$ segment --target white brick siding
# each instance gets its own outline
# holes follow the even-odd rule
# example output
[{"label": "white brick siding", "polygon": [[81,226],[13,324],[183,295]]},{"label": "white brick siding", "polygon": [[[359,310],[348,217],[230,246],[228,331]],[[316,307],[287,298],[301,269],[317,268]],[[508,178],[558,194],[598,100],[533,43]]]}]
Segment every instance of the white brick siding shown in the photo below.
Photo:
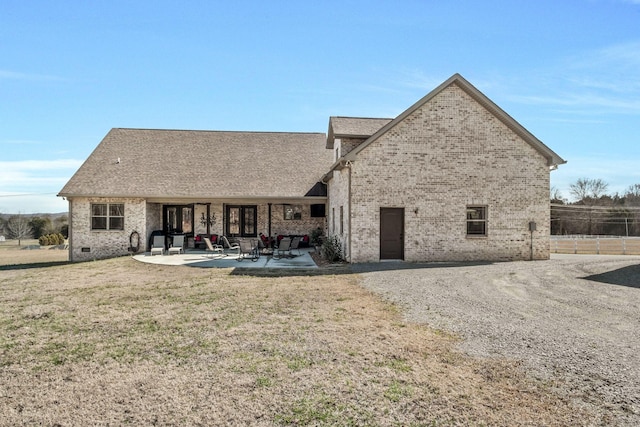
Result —
[{"label": "white brick siding", "polygon": [[[138,231],[140,238],[140,250],[145,250],[147,237],[146,220],[146,204],[143,199],[99,198],[73,198],[70,202],[70,251],[69,255],[70,261],[83,261],[121,256],[129,254],[130,234],[134,231]],[[91,207],[92,203],[124,203],[124,230],[91,230]],[[87,251],[83,253],[83,247]]]},{"label": "white brick siding", "polygon": [[[380,207],[405,207],[405,260],[412,261],[483,260],[505,260],[530,259],[530,244],[529,221],[537,222],[537,230],[534,234],[534,259],[547,259],[549,255],[549,170],[546,159],[482,106],[455,85],[450,85],[359,153],[351,166],[351,262],[376,261],[380,259],[379,243]],[[487,237],[468,238],[466,234],[466,208],[470,205],[488,206]],[[329,184],[330,209],[344,202],[347,185],[348,168],[334,175]]]},{"label": "white brick siding", "polygon": [[[349,171],[347,167],[343,169],[335,171],[332,179],[328,188],[328,235],[334,235],[338,237],[342,243],[343,253],[346,260],[350,259],[349,243],[350,239],[349,204]],[[343,233],[340,235],[340,207],[342,206],[344,210],[343,227]],[[335,222],[335,231],[333,226]],[[333,217],[335,214],[335,220]]]}]

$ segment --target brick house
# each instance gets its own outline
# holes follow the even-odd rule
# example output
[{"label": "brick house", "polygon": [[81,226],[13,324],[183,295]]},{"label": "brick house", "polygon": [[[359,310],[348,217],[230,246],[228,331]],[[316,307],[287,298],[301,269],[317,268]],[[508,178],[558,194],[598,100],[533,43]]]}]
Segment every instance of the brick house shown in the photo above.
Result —
[{"label": "brick house", "polygon": [[424,261],[545,259],[549,257],[549,172],[564,161],[457,73],[394,119],[330,117],[328,135],[314,133],[225,132],[112,129],[58,195],[69,199],[70,227],[70,260],[76,261],[128,254],[131,232],[136,230],[145,246],[153,232],[181,232],[191,237],[203,232],[242,237],[283,234],[306,234],[319,227],[338,239],[348,262],[364,262],[394,259]]},{"label": "brick house", "polygon": [[545,259],[549,257],[549,171],[565,162],[457,73],[393,120],[331,117],[326,148],[333,150],[335,162],[322,180],[328,184],[329,233],[340,237],[346,257],[352,262],[397,259],[414,261]]},{"label": "brick house", "polygon": [[154,232],[166,235],[185,234],[188,244],[199,235],[224,235],[237,238],[284,234],[306,235],[316,228],[325,228],[326,187],[318,182],[331,165],[331,153],[324,149],[325,134],[316,133],[238,132],[129,129],[111,130],[60,192],[69,202],[69,245],[71,262],[124,255],[129,252],[131,234],[135,231],[139,235],[140,251],[149,250],[151,237]]}]

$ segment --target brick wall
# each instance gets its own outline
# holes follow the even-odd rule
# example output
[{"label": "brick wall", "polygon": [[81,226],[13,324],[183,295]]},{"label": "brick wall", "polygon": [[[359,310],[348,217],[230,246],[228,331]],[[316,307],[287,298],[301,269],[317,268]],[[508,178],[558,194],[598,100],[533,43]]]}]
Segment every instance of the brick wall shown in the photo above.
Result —
[{"label": "brick wall", "polygon": [[359,138],[342,138],[338,141],[340,141],[340,152],[341,156],[345,155],[361,144],[361,143],[365,141],[365,139]]},{"label": "brick wall", "polygon": [[146,251],[150,251],[151,247],[150,237],[153,231],[162,230],[162,204],[154,203],[146,203],[146,213],[147,217],[146,224],[146,235],[147,237],[144,242],[145,243],[144,250]]},{"label": "brick wall", "polygon": [[[100,198],[73,198],[70,202],[70,262],[83,261],[121,256],[129,254],[130,234],[134,231],[138,231],[140,238],[140,250],[145,250],[147,237],[146,222],[146,202],[142,199]],[[124,230],[91,230],[91,203],[124,203]]]},{"label": "brick wall", "polygon": [[[547,259],[549,254],[549,170],[545,158],[457,86],[452,84],[360,153],[352,166],[351,179],[351,262],[379,261],[380,207],[405,207],[405,260],[413,261],[478,260],[507,260],[530,259],[530,244],[529,221],[537,222],[537,230],[533,235],[533,259]],[[470,205],[488,206],[488,232],[486,237],[470,238],[466,236],[466,208]],[[335,175],[330,184],[330,197],[342,198],[347,184],[344,179],[336,179],[344,173]],[[342,202],[330,200],[330,209]]]},{"label": "brick wall", "polygon": [[[350,237],[349,206],[349,169],[345,168],[341,170],[335,171],[328,187],[328,198],[329,198],[327,214],[327,225],[328,235],[333,236],[337,236],[340,240],[342,244],[343,253],[346,260],[350,260],[350,249],[349,245]],[[343,226],[343,232],[340,234],[340,207],[342,206],[344,211]]]}]

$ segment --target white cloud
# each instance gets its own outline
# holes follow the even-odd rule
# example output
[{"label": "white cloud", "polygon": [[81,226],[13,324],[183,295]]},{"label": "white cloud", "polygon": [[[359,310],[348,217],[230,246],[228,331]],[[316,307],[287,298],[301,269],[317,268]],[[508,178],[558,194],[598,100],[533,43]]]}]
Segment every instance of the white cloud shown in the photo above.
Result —
[{"label": "white cloud", "polygon": [[582,113],[589,112],[592,114],[601,114],[605,112],[614,112],[618,114],[640,114],[640,100],[613,96],[599,95],[588,93],[568,93],[564,95],[554,96],[512,96],[511,99],[524,104],[571,107],[574,113]]},{"label": "white cloud", "polygon": [[0,196],[0,213],[7,214],[15,214],[22,213],[26,214],[39,213],[56,213],[68,211],[68,202],[59,197],[54,194],[42,194],[44,195],[12,196],[10,197]]},{"label": "white cloud", "polygon": [[58,159],[56,160],[34,160],[12,161],[0,161],[0,170],[4,172],[29,171],[56,170],[65,169],[76,169],[81,165],[83,161],[75,159]]},{"label": "white cloud", "polygon": [[41,144],[41,142],[33,140],[20,140],[17,139],[13,140],[5,140],[1,141],[2,144],[13,145],[34,145]]},{"label": "white cloud", "polygon": [[16,213],[21,212],[28,213],[51,212],[58,212],[67,210],[66,203],[56,196],[57,192],[61,189],[71,176],[81,165],[83,161],[72,159],[58,159],[51,160],[0,161],[0,204],[0,212],[7,213]]},{"label": "white cloud", "polygon": [[500,89],[507,99],[520,104],[543,106],[548,106],[568,115],[640,114],[640,51],[640,42],[636,40],[583,52],[566,58],[558,63],[527,73],[526,80],[516,78],[502,81],[508,87]]},{"label": "white cloud", "polygon": [[13,80],[18,80],[41,81],[63,81],[64,79],[60,77],[49,75],[38,74],[17,72],[8,70],[0,70],[0,79]]}]

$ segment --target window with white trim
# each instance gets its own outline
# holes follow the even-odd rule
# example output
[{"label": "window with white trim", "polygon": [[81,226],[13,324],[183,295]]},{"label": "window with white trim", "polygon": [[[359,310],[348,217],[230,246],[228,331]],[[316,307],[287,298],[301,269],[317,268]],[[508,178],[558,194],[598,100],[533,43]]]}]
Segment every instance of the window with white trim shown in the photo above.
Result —
[{"label": "window with white trim", "polygon": [[99,204],[91,204],[91,230],[124,230],[124,204],[118,203],[103,203]]},{"label": "window with white trim", "polygon": [[466,210],[466,220],[467,236],[487,236],[487,206],[468,206]]}]

